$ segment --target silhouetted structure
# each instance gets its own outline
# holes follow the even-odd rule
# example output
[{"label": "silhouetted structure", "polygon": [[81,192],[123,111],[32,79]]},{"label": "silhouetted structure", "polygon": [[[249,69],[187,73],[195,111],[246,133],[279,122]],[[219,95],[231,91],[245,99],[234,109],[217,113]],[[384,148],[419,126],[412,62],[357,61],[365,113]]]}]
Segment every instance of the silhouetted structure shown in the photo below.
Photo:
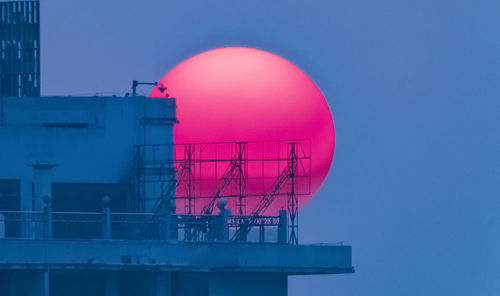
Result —
[{"label": "silhouetted structure", "polygon": [[[311,175],[311,140],[293,140],[234,142],[191,143],[184,144],[138,145],[134,170],[136,174],[136,187],[138,191],[138,210],[160,212],[167,201],[174,197],[179,208],[176,212],[187,214],[212,215],[220,198],[225,198],[237,217],[230,225],[234,225],[231,236],[233,241],[245,241],[257,221],[262,221],[261,217],[272,212],[277,213],[278,204],[288,209],[289,217],[289,243],[298,245],[298,196],[310,195]],[[263,228],[260,237],[264,237]],[[175,173],[170,172],[175,167]],[[193,240],[199,236],[192,236]]]},{"label": "silhouetted structure", "polygon": [[[351,247],[342,245],[300,245],[298,238],[298,196],[310,194],[311,162],[311,140],[300,139],[260,142],[206,143],[174,143],[174,125],[178,123],[175,98],[119,97],[39,97],[39,26],[37,1],[0,2],[0,35],[2,44],[0,106],[0,295],[13,296],[211,296],[240,295],[283,296],[287,294],[288,275],[352,273]],[[279,197],[287,208],[269,210]],[[147,84],[164,89],[163,84]],[[132,88],[145,84],[135,81]]]}]

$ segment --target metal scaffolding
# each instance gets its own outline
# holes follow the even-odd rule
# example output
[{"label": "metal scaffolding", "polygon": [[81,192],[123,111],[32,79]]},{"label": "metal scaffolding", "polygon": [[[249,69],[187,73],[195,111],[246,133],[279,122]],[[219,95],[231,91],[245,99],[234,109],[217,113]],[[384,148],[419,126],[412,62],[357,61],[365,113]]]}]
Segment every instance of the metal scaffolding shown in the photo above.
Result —
[{"label": "metal scaffolding", "polygon": [[[311,140],[286,140],[282,141],[195,143],[167,145],[138,145],[136,159],[137,185],[140,204],[152,199],[157,200],[153,212],[160,212],[171,199],[175,199],[178,214],[199,215],[199,220],[189,222],[198,225],[196,229],[205,229],[199,227],[201,218],[218,213],[216,209],[217,202],[223,198],[227,200],[229,209],[233,210],[231,224],[236,227],[231,237],[233,241],[245,241],[254,226],[262,225],[259,221],[266,215],[277,215],[280,207],[288,209],[288,244],[298,244],[298,218],[299,196],[310,194],[311,178]],[[155,196],[145,195],[146,190],[152,183],[163,189]],[[171,159],[156,159],[154,155],[171,155]],[[201,236],[196,230],[190,232],[192,237]],[[247,206],[252,209],[248,215]],[[186,230],[190,224],[186,222]]]}]

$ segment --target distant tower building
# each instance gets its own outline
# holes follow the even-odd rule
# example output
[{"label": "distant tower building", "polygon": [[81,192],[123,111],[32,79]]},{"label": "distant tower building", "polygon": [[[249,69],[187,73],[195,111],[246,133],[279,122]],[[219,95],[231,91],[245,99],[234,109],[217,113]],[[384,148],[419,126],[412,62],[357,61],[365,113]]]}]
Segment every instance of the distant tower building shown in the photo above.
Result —
[{"label": "distant tower building", "polygon": [[0,97],[40,97],[40,35],[39,12],[39,1],[10,1],[8,2],[0,2],[0,49],[1,53],[0,58]]}]

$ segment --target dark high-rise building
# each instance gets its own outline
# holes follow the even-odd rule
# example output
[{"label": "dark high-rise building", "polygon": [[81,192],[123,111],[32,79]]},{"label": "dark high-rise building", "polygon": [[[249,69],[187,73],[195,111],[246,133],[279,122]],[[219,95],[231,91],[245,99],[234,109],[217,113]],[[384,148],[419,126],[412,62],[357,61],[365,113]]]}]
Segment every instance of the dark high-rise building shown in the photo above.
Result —
[{"label": "dark high-rise building", "polygon": [[0,49],[1,53],[0,58],[0,97],[40,97],[40,34],[39,11],[39,1],[10,1],[8,2],[0,2]]}]

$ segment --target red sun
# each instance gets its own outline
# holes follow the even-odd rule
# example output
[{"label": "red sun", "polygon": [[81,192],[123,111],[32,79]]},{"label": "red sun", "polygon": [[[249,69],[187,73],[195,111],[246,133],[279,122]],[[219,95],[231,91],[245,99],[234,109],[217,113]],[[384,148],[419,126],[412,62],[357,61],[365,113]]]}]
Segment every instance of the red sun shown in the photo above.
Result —
[{"label": "red sun", "polygon": [[[330,168],[334,154],[335,136],[333,121],[330,110],[324,97],[313,81],[295,65],[280,56],[254,48],[234,47],[227,47],[207,51],[185,60],[167,73],[160,82],[167,87],[169,95],[177,99],[177,115],[180,123],[175,126],[175,143],[252,141],[302,139],[311,139],[311,181],[310,194],[299,196],[299,207],[304,206],[315,194],[324,180]],[[281,207],[286,207],[286,199],[277,199],[272,206],[272,215]],[[151,97],[165,97],[156,87],[151,93]],[[249,206],[256,203],[249,201]]]}]

